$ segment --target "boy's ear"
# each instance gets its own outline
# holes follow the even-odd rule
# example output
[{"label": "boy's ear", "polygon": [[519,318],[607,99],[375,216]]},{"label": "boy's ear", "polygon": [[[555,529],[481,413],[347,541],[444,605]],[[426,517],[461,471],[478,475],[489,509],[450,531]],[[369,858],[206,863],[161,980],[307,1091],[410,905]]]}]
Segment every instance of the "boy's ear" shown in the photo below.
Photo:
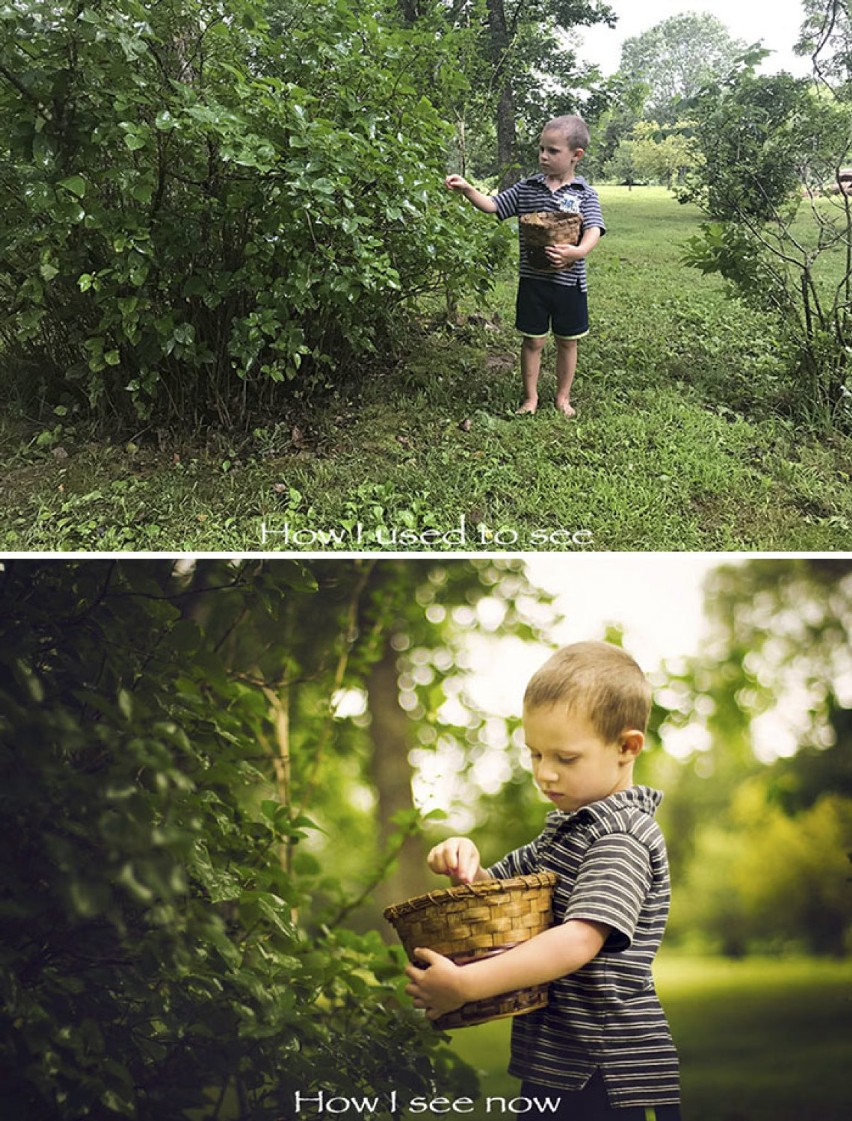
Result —
[{"label": "boy's ear", "polygon": [[644,742],[645,738],[643,733],[637,729],[628,729],[623,732],[619,738],[619,753],[623,763],[632,762],[641,752],[644,746]]},{"label": "boy's ear", "polygon": [[574,153],[576,161],[578,162],[584,157],[585,153],[585,149],[581,148],[577,148]]}]

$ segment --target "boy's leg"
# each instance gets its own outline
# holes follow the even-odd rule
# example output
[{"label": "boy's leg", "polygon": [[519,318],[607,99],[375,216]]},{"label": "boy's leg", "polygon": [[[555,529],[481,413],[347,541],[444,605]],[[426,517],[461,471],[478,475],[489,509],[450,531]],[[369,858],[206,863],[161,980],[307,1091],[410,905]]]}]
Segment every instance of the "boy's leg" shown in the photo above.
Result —
[{"label": "boy's leg", "polygon": [[535,413],[538,401],[537,388],[543,347],[550,330],[550,315],[549,298],[551,286],[549,282],[520,277],[516,305],[516,329],[524,336],[521,351],[521,368],[524,392],[524,400],[517,413]]},{"label": "boy's leg", "polygon": [[575,416],[575,411],[570,402],[570,394],[576,370],[578,349],[577,340],[556,337],[557,355],[556,364],[557,380],[556,407],[568,417]]},{"label": "boy's leg", "polygon": [[578,353],[577,340],[587,334],[589,329],[588,316],[587,294],[577,286],[555,286],[554,298],[553,329],[557,345],[557,381],[556,406],[568,417],[575,416],[575,411],[569,400],[576,370]]},{"label": "boy's leg", "polygon": [[524,400],[517,413],[535,413],[538,404],[537,387],[539,377],[542,351],[546,341],[546,337],[539,337],[525,336],[522,343],[521,354],[521,368],[524,391]]},{"label": "boy's leg", "polygon": [[[520,1089],[520,1094],[530,1102],[531,1107],[524,1115],[531,1119],[547,1117],[552,1121],[681,1121],[680,1107],[676,1105],[649,1107],[640,1106],[616,1108],[609,1104],[601,1075],[598,1071],[581,1091],[568,1091],[545,1087],[523,1080]],[[540,1108],[536,1108],[536,1098]]]}]

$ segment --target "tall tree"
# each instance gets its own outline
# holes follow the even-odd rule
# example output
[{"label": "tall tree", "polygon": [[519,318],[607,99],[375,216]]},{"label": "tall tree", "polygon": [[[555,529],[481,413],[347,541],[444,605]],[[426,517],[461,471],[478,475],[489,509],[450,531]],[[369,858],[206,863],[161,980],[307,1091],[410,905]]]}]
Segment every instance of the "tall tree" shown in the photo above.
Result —
[{"label": "tall tree", "polygon": [[662,21],[640,35],[626,39],[622,46],[620,73],[625,80],[646,84],[645,117],[667,124],[674,123],[679,116],[678,101],[692,97],[710,79],[725,74],[747,47],[742,41],[733,39],[724,24],[712,14],[689,12]]},{"label": "tall tree", "polygon": [[[488,17],[489,48],[497,137],[497,162],[503,188],[518,180],[520,173],[517,122],[519,116],[529,116],[529,108],[539,105],[538,122],[530,121],[528,126],[533,133],[549,117],[577,106],[565,106],[566,93],[570,102],[571,75],[578,79],[576,56],[564,46],[564,34],[573,28],[603,22],[614,26],[615,18],[611,8],[600,0],[486,0]],[[541,90],[542,74],[551,86],[547,94]],[[540,111],[549,103],[553,111]]]},{"label": "tall tree", "polygon": [[[520,562],[504,560],[468,563],[406,560],[382,562],[371,574],[358,626],[372,628],[377,645],[374,659],[364,680],[369,735],[361,745],[364,778],[372,785],[376,801],[375,833],[382,847],[399,834],[400,822],[415,820],[413,790],[416,770],[411,752],[447,751],[454,743],[467,758],[460,768],[464,774],[487,744],[489,717],[469,698],[466,686],[469,639],[484,629],[477,613],[485,604],[499,621],[500,634],[542,641],[556,617],[549,596],[529,582]],[[424,835],[421,829],[402,840],[395,863],[374,893],[379,903],[389,903],[428,888],[430,881],[425,863]],[[464,712],[462,725],[442,712],[449,695],[459,699]],[[448,799],[459,796],[448,789]]]},{"label": "tall tree", "polygon": [[[578,109],[578,90],[600,80],[582,72],[566,34],[577,27],[603,22],[614,26],[615,16],[605,0],[457,0],[442,7],[445,19],[460,37],[459,61],[461,81],[452,82],[444,72],[443,88],[435,91],[447,114],[455,119],[462,154],[466,156],[469,133],[485,132],[495,147],[482,162],[481,174],[497,174],[503,187],[517,180],[522,148],[532,140],[548,117]],[[424,3],[413,5],[402,0],[407,18],[426,19],[431,9]],[[470,145],[482,151],[476,137]]]}]

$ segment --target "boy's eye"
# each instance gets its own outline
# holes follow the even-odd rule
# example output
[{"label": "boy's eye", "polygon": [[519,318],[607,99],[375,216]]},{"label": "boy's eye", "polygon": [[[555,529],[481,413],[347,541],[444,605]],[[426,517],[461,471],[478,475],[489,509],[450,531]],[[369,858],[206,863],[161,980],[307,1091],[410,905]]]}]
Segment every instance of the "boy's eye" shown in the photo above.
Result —
[{"label": "boy's eye", "polygon": [[[573,756],[569,757],[560,755],[555,757],[555,762],[561,765],[568,765],[576,761],[577,757]],[[529,755],[532,762],[536,763],[540,762],[542,758],[541,754],[529,750]]]}]

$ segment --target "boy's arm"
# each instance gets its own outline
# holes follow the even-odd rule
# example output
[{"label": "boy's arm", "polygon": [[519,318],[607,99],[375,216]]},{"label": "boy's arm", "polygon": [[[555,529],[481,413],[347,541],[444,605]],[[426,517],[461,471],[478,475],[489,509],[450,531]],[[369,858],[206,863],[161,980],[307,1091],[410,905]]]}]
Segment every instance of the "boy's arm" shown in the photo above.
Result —
[{"label": "boy's arm", "polygon": [[457,966],[449,959],[428,949],[416,949],[416,956],[428,964],[428,968],[422,969],[410,964],[405,971],[411,982],[405,991],[414,998],[415,1006],[425,1008],[429,1020],[434,1019],[466,1003],[552,981],[580,969],[597,955],[605,942],[610,930],[606,924],[577,919],[549,929],[522,944],[496,956],[463,966]]},{"label": "boy's arm", "polygon": [[497,213],[497,205],[494,198],[486,195],[476,189],[461,176],[457,175],[450,175],[445,180],[445,185],[448,189],[459,191],[479,210],[486,213]]}]

